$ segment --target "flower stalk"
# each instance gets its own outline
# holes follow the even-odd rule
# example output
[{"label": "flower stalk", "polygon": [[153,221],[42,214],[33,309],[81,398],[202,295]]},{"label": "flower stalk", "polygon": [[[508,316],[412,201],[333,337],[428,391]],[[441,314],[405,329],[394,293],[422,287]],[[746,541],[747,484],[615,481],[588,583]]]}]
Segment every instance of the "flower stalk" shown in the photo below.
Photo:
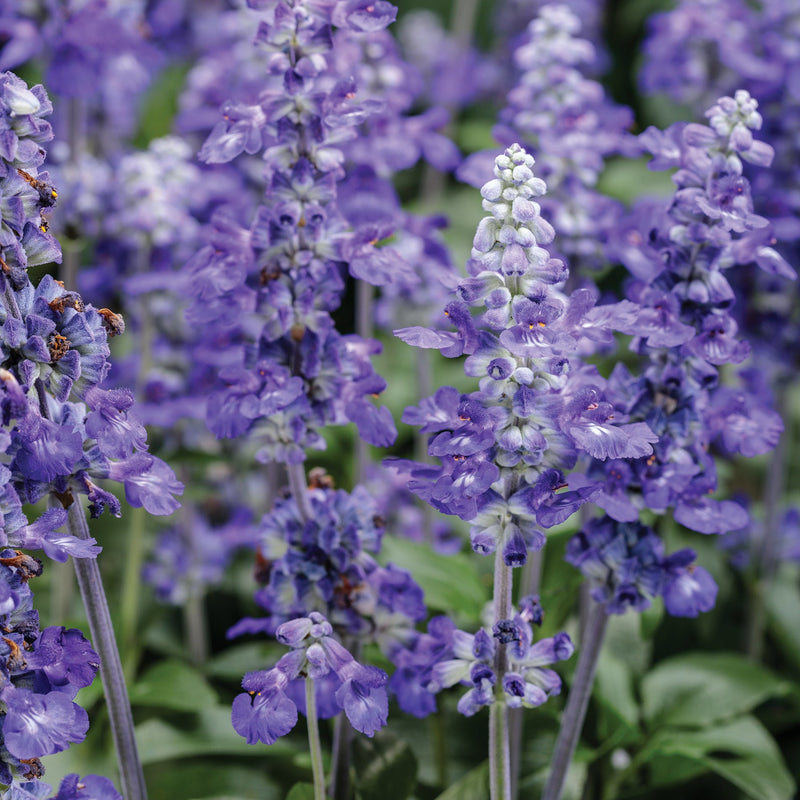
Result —
[{"label": "flower stalk", "polygon": [[[495,700],[490,709],[489,735],[490,791],[492,800],[511,800],[510,740],[509,731],[509,709],[505,702],[503,687],[503,679],[509,666],[505,646],[497,646],[495,653]],[[494,594],[495,624],[512,617],[512,579],[511,568],[505,563],[501,550],[495,553],[494,580]]]},{"label": "flower stalk", "polygon": [[542,800],[559,800],[562,794],[566,775],[579,739],[591,694],[595,674],[607,627],[608,615],[604,604],[594,602],[590,609],[574,678],[564,712],[551,763],[551,771],[542,796]]},{"label": "flower stalk", "polygon": [[[120,772],[122,794],[128,800],[147,800],[147,791],[135,736],[133,718],[124,675],[99,568],[95,558],[74,558],[77,581],[89,624],[92,642],[101,658],[100,669],[115,749]],[[70,534],[85,541],[91,538],[82,505],[76,499],[69,508],[67,526]]]},{"label": "flower stalk", "polygon": [[325,780],[316,704],[315,683],[311,677],[305,677],[306,714],[310,755],[312,764],[312,770],[315,800],[325,800]]}]

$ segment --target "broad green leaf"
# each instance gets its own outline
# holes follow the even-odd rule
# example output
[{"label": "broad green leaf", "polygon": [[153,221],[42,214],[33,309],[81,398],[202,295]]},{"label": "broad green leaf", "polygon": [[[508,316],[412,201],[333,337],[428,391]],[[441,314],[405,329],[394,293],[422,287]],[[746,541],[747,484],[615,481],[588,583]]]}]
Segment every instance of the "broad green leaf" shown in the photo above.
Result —
[{"label": "broad green leaf", "polygon": [[659,597],[651,606],[639,614],[640,628],[642,637],[647,640],[652,640],[664,616],[664,605]]},{"label": "broad green leaf", "polygon": [[314,785],[310,783],[304,782],[302,783],[298,783],[293,786],[286,797],[286,800],[315,800]]},{"label": "broad green leaf", "polygon": [[779,696],[790,690],[790,685],[778,679],[772,672],[747,660],[741,655],[730,653],[690,653],[663,661],[643,678],[641,688],[645,718],[651,727],[658,725],[701,727],[748,712],[769,698]]},{"label": "broad green leaf", "polygon": [[778,576],[767,594],[766,600],[769,618],[770,629],[778,646],[787,658],[791,659],[796,667],[800,667],[800,625],[798,625],[797,612],[800,607],[800,588],[797,584],[796,570],[788,570]]},{"label": "broad green leaf", "polygon": [[217,762],[194,759],[182,764],[170,764],[148,770],[148,800],[284,800],[285,793],[269,780],[263,769],[256,766],[249,767],[228,763],[223,766]]},{"label": "broad green leaf", "polygon": [[665,755],[682,757],[691,760],[731,782],[755,800],[790,800],[795,788],[793,780],[785,766],[779,749],[767,730],[752,716],[746,715],[735,720],[699,730],[676,730],[664,729],[655,735],[646,748],[649,760],[657,761]]},{"label": "broad green leaf", "polygon": [[276,642],[266,641],[262,642],[251,642],[235,645],[227,648],[217,656],[207,661],[203,666],[204,672],[210,676],[240,681],[245,673],[261,669],[267,669],[273,666],[280,657],[286,652],[286,648]]},{"label": "broad green leaf", "polygon": [[465,775],[436,798],[436,800],[485,800],[489,795],[489,761],[485,761]]},{"label": "broad green leaf", "polygon": [[145,705],[183,711],[196,711],[217,704],[217,694],[197,670],[180,661],[171,660],[160,662],[140,677],[130,689],[131,705]]},{"label": "broad green leaf", "polygon": [[632,673],[625,661],[605,648],[600,655],[595,681],[594,695],[604,709],[600,719],[600,736],[605,741],[612,739],[617,746],[638,739],[639,707],[634,695]]},{"label": "broad green leaf", "polygon": [[285,758],[293,752],[290,746],[280,741],[270,746],[262,744],[250,745],[234,731],[231,722],[231,706],[215,706],[203,710],[196,716],[196,724],[192,730],[180,730],[159,719],[151,719],[136,727],[136,735],[142,762],[146,764],[178,758],[216,754],[254,756],[262,759],[276,756]]},{"label": "broad green leaf", "polygon": [[387,731],[383,730],[371,739],[360,737],[355,740],[353,752],[357,791],[362,800],[406,800],[414,790],[417,780],[417,761],[408,743]]},{"label": "broad green leaf", "polygon": [[400,538],[384,537],[382,552],[382,563],[393,563],[410,571],[425,593],[425,600],[429,608],[454,614],[459,617],[477,621],[489,596],[487,585],[480,579],[477,569],[478,556],[472,557],[464,554],[442,555],[436,553],[427,545]]}]

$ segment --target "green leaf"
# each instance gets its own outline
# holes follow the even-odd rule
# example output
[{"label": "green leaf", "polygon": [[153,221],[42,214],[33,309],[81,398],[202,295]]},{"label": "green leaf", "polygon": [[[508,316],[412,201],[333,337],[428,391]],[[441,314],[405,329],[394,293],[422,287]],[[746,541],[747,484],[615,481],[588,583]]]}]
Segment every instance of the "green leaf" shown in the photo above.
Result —
[{"label": "green leaf", "polygon": [[651,727],[658,725],[701,727],[748,712],[769,698],[786,694],[791,688],[788,683],[780,681],[772,672],[747,660],[738,654],[718,653],[690,653],[663,661],[643,678],[641,688],[645,718]]},{"label": "green leaf", "polygon": [[182,662],[174,660],[167,660],[159,663],[142,675],[130,689],[131,705],[145,705],[182,711],[198,711],[206,707],[215,705],[218,701],[217,694],[198,671]]},{"label": "green leaf", "polygon": [[250,642],[236,645],[229,647],[203,665],[204,672],[210,676],[240,681],[245,673],[261,669],[267,669],[273,666],[276,662],[286,651],[285,646],[281,646],[276,642],[266,641],[264,642]]},{"label": "green leaf", "polygon": [[314,787],[313,783],[301,782],[293,785],[285,799],[287,800],[315,800]]},{"label": "green leaf", "polygon": [[360,737],[355,740],[353,752],[354,766],[357,777],[356,787],[361,800],[406,800],[414,790],[417,780],[417,761],[408,743],[384,729],[371,739]]},{"label": "green leaf", "polygon": [[653,739],[647,747],[648,760],[655,760],[665,755],[682,757],[696,762],[732,783],[754,800],[789,800],[794,796],[795,784],[784,764],[778,747],[768,732],[757,719],[748,715],[732,721],[700,730],[662,730]]},{"label": "green leaf", "polygon": [[782,571],[767,593],[766,602],[768,613],[770,630],[777,644],[786,657],[790,659],[796,667],[800,667],[800,627],[797,623],[797,610],[800,606],[800,588],[797,584],[797,578],[796,569]]},{"label": "green leaf", "polygon": [[465,775],[436,798],[436,800],[485,800],[489,795],[489,761],[485,761]]},{"label": "green leaf", "polygon": [[180,730],[159,719],[151,719],[136,727],[136,736],[142,762],[148,764],[172,759],[215,754],[254,756],[261,758],[274,757],[285,758],[293,753],[293,749],[280,741],[272,745],[248,745],[245,739],[238,735],[231,725],[231,706],[215,706],[201,711],[192,730]]},{"label": "green leaf", "polygon": [[596,675],[594,695],[603,708],[600,723],[599,733],[604,742],[614,738],[614,745],[619,746],[638,739],[639,716],[639,707],[634,695],[632,673],[626,662],[605,649],[601,652]]},{"label": "green leaf", "polygon": [[477,569],[479,557],[471,557],[465,554],[443,555],[434,552],[428,545],[393,537],[384,537],[382,549],[382,563],[390,562],[409,570],[425,594],[425,601],[430,608],[455,614],[457,618],[478,619],[489,596],[487,585],[480,579]]},{"label": "green leaf", "polygon": [[223,769],[217,762],[205,762],[195,759],[189,762],[148,769],[148,795],[151,800],[284,800],[284,793],[264,775],[264,770],[257,766],[249,767],[227,763]]}]

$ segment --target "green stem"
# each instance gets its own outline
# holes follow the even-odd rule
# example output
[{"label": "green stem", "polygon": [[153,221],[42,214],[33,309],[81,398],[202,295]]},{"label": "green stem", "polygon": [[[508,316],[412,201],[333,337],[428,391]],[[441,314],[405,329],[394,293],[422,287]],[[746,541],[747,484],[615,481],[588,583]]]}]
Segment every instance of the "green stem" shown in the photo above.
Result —
[{"label": "green stem", "polygon": [[[490,786],[491,800],[511,800],[510,748],[508,708],[504,701],[504,694],[502,686],[503,678],[507,670],[507,654],[504,646],[498,644],[495,651],[495,700],[490,709],[489,738]],[[512,581],[511,568],[505,564],[502,553],[499,547],[495,554],[494,581],[494,622],[510,619],[512,615]]]},{"label": "green stem", "polygon": [[350,795],[350,760],[352,737],[352,729],[344,714],[341,712],[335,717],[331,758],[331,778],[328,796],[334,800],[347,800]]},{"label": "green stem", "polygon": [[542,796],[542,800],[559,800],[563,790],[564,782],[578,742],[591,695],[596,669],[606,630],[608,617],[604,604],[594,603],[589,612],[576,671],[569,693],[554,751],[550,774]]},{"label": "green stem", "polygon": [[306,712],[310,755],[311,755],[314,795],[315,800],[325,800],[325,780],[316,704],[314,681],[310,677],[306,677],[305,682]]},{"label": "green stem", "polygon": [[[135,737],[133,719],[126,684],[98,564],[94,558],[75,558],[73,562],[88,621],[93,646],[99,655],[101,663],[100,670],[113,739],[117,755],[121,781],[121,791],[126,800],[147,800],[146,786]],[[80,539],[90,539],[90,534],[84,511],[77,498],[69,508],[67,525],[70,534]]]},{"label": "green stem", "polygon": [[[356,318],[355,322],[357,334],[364,339],[372,339],[374,332],[374,287],[370,284],[363,280],[357,280],[356,285],[355,310]],[[353,484],[362,484],[366,478],[367,467],[370,461],[369,446],[356,432],[355,438],[354,457],[354,471]]]},{"label": "green stem", "polygon": [[785,429],[770,457],[764,489],[764,536],[752,551],[752,562],[754,566],[754,575],[746,625],[746,653],[751,660],[757,662],[762,659],[767,623],[767,598],[779,565],[781,531],[779,521],[780,502],[783,493],[791,432],[789,425],[790,418],[785,388],[778,395],[777,410],[785,422]]},{"label": "green stem", "polygon": [[449,785],[448,772],[447,749],[447,743],[445,727],[445,718],[443,709],[439,708],[429,718],[430,734],[432,742],[433,757],[433,761],[436,773],[437,785],[443,789]]},{"label": "green stem", "polygon": [[120,639],[122,651],[125,655],[125,668],[127,673],[132,674],[138,659],[136,644],[136,634],[140,603],[141,574],[145,553],[145,534],[146,512],[143,508],[132,508],[126,539],[125,565],[122,578],[120,618]]}]

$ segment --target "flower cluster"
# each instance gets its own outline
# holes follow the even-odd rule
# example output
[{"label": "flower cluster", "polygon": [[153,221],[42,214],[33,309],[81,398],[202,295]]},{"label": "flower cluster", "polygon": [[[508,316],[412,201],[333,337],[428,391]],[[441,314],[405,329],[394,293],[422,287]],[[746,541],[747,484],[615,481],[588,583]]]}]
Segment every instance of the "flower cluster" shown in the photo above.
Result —
[{"label": "flower cluster", "polygon": [[[768,226],[767,220],[754,213],[749,181],[742,175],[742,159],[765,167],[771,161],[772,148],[752,136],[762,123],[754,100],[743,90],[733,98],[722,98],[708,113],[710,126],[677,124],[663,133],[651,128],[640,137],[655,156],[653,168],[679,167],[673,178],[677,187],[674,200],[658,227],[638,238],[647,244],[637,261],[627,261],[634,276],[628,287],[628,297],[639,306],[637,317],[625,330],[635,337],[630,347],[650,359],[643,376],[635,378],[618,365],[611,380],[623,402],[622,410],[648,423],[660,437],[653,457],[622,464],[605,464],[602,480],[607,486],[594,500],[619,522],[633,521],[643,505],[659,513],[674,505],[676,521],[702,533],[721,533],[743,527],[747,518],[742,508],[730,501],[716,501],[707,496],[716,489],[716,470],[708,449],[712,437],[721,433],[728,445],[751,456],[774,447],[783,425],[773,410],[753,403],[746,409],[723,390],[714,403],[719,366],[741,363],[749,353],[749,346],[737,336],[738,327],[732,315],[735,293],[726,277],[727,269],[754,261],[765,269],[774,270],[776,254],[762,252],[762,230]],[[757,421],[737,443],[726,431],[746,427],[743,415]]]},{"label": "flower cluster", "polygon": [[[80,688],[90,685],[100,661],[80,632],[51,626],[40,633],[27,580],[41,573],[43,565],[22,550],[42,549],[49,558],[63,563],[69,557],[95,559],[100,549],[92,538],[60,533],[70,507],[81,494],[87,495],[93,517],[107,508],[119,517],[121,501],[94,481],[109,479],[123,483],[128,501],[155,514],[169,514],[179,505],[173,496],[183,488],[165,462],[147,452],[146,432],[131,412],[134,398],[129,390],[108,390],[98,387],[109,369],[107,338],[125,330],[121,317],[107,309],[95,309],[48,275],[34,288],[26,269],[60,258],[60,249],[48,231],[46,214],[58,198],[46,172],[38,170],[46,155],[42,144],[52,138],[51,126],[43,118],[52,110],[42,86],[29,87],[11,72],[0,75],[0,111],[3,127],[0,186],[4,198],[0,245],[0,405],[2,412],[0,486],[2,501],[2,541],[0,593],[3,619],[2,687],[4,759],[0,781],[3,785],[41,775],[37,759],[83,739],[88,725],[87,713],[71,700]],[[30,525],[22,506],[52,496],[62,507],[49,509]]]},{"label": "flower cluster", "polygon": [[[627,422],[604,397],[602,376],[582,365],[577,355],[581,344],[607,340],[612,327],[625,326],[630,312],[628,305],[596,306],[596,294],[582,289],[567,297],[557,287],[569,274],[562,260],[552,258],[544,246],[554,238],[553,228],[542,218],[537,198],[545,193],[545,182],[532,174],[533,158],[516,144],[496,159],[495,178],[483,186],[484,208],[491,213],[479,223],[468,268],[470,276],[458,286],[458,297],[444,311],[457,328],[454,333],[417,327],[395,331],[402,340],[421,347],[436,348],[449,358],[467,354],[466,373],[480,379],[479,390],[466,396],[447,386],[416,408],[408,408],[402,418],[430,435],[428,453],[440,459],[440,465],[398,462],[411,473],[410,488],[437,509],[472,521],[472,548],[485,554],[500,550],[507,565],[525,564],[528,549],[541,549],[545,538],[539,527],[549,528],[571,516],[597,488],[566,490],[564,471],[574,466],[581,451],[596,459],[650,456],[657,438],[645,422]],[[473,318],[470,305],[483,310]]]},{"label": "flower cluster", "polygon": [[591,522],[569,542],[565,559],[578,568],[593,585],[592,596],[596,601],[604,604],[608,614],[622,614],[629,608],[640,611],[649,607],[652,598],[662,596],[667,612],[674,616],[694,617],[713,608],[718,588],[705,568],[693,564],[697,554],[688,548],[664,557],[662,539],[650,528],[636,521],[620,523],[606,515]]},{"label": "flower cluster", "polygon": [[40,630],[38,613],[33,607],[33,594],[27,582],[42,573],[42,563],[20,551],[4,548],[0,553],[0,619],[3,635],[0,645],[0,674],[3,680],[0,695],[2,754],[0,761],[0,784],[4,792],[27,781],[40,778],[45,772],[39,758],[65,750],[70,743],[83,741],[89,725],[87,712],[73,701],[78,690],[91,684],[99,668],[99,658],[80,631],[53,626]]},{"label": "flower cluster", "polygon": [[[473,716],[481,707],[501,702],[511,708],[541,706],[549,697],[560,694],[561,678],[547,666],[572,656],[574,648],[568,635],[562,632],[553,637],[534,641],[532,624],[541,624],[541,610],[537,598],[527,597],[520,602],[520,610],[513,618],[497,622],[492,629],[482,628],[474,635],[455,629],[448,629],[446,647],[437,648],[435,663],[426,666],[422,685],[434,693],[457,684],[471,687],[458,701],[458,711],[466,716]],[[497,653],[500,649],[504,650],[506,667],[501,677],[501,685],[497,686],[498,676],[496,671]]]},{"label": "flower cluster", "polygon": [[324,425],[355,422],[363,439],[375,445],[389,445],[396,435],[390,414],[369,401],[385,388],[385,382],[375,374],[369,361],[379,345],[354,335],[343,336],[334,329],[331,314],[339,305],[344,287],[343,265],[353,277],[381,285],[393,280],[396,272],[408,269],[389,247],[375,247],[392,230],[368,222],[351,230],[336,205],[337,182],[344,178],[342,145],[355,137],[358,127],[381,105],[368,97],[360,101],[354,81],[336,71],[331,25],[357,34],[381,29],[394,19],[395,10],[389,3],[344,3],[329,8],[310,3],[278,3],[270,20],[262,22],[256,44],[271,53],[269,82],[255,104],[229,104],[201,150],[201,159],[210,163],[227,162],[242,153],[264,152],[268,190],[249,231],[221,211],[212,221],[211,244],[197,253],[186,267],[194,302],[187,313],[191,323],[214,327],[210,338],[227,338],[227,365],[219,374],[224,385],[209,398],[207,418],[211,430],[219,437],[248,435],[263,442],[259,459],[296,462],[305,458],[305,450],[325,446],[317,430]]},{"label": "flower cluster", "polygon": [[304,678],[314,681],[320,716],[329,717],[343,710],[354,729],[370,736],[386,724],[388,712],[387,674],[376,667],[361,665],[333,636],[333,628],[321,613],[312,612],[306,616],[290,620],[279,626],[275,634],[279,642],[291,648],[290,652],[280,658],[272,669],[247,673],[242,682],[245,692],[236,697],[233,704],[232,721],[234,729],[251,744],[260,741],[270,745],[291,730],[297,722],[298,708],[306,710],[301,693]]},{"label": "flower cluster", "polygon": [[414,636],[414,624],[425,617],[426,611],[421,590],[406,571],[391,565],[380,567],[372,556],[379,551],[384,522],[376,515],[374,502],[364,488],[358,485],[351,493],[324,487],[324,478],[314,474],[308,495],[311,511],[310,519],[303,519],[293,498],[279,500],[261,522],[256,578],[262,585],[255,595],[256,602],[269,614],[265,619],[242,619],[229,634],[264,631],[272,634],[282,622],[310,611],[322,612],[340,635],[363,641],[377,642],[389,657]]},{"label": "flower cluster", "polygon": [[[500,113],[493,135],[505,147],[517,141],[537,158],[537,173],[548,183],[548,195],[540,200],[544,213],[557,232],[553,245],[568,258],[572,269],[600,266],[608,261],[604,246],[622,212],[622,206],[595,188],[606,159],[617,154],[632,156],[640,151],[635,139],[628,131],[634,121],[630,109],[612,103],[599,83],[586,77],[583,73],[597,61],[596,49],[590,41],[577,37],[582,22],[577,14],[566,5],[548,4],[542,6],[514,50],[514,60],[518,73],[517,83],[507,96],[507,105]],[[477,187],[481,186],[490,152],[481,152],[468,157],[459,168],[458,176]]]}]

